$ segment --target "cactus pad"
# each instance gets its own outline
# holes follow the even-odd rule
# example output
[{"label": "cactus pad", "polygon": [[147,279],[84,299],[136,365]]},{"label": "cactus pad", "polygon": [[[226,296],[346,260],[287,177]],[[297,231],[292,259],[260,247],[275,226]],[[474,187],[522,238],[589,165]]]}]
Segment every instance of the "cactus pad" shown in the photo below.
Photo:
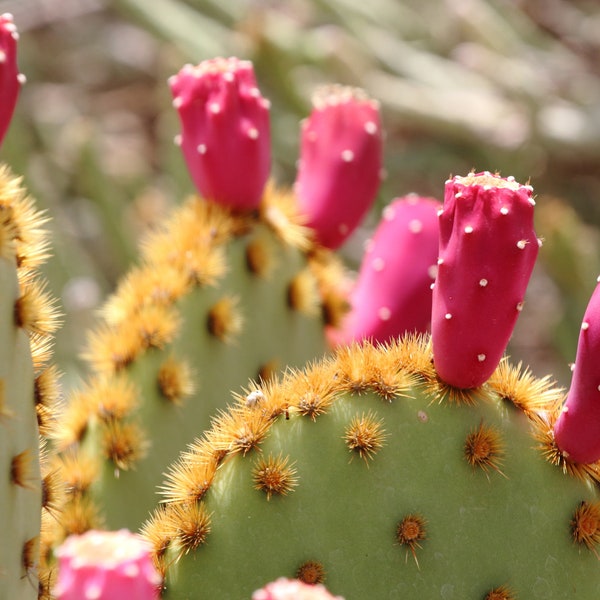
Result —
[{"label": "cactus pad", "polygon": [[[600,593],[600,573],[597,550],[600,536],[599,464],[578,468],[556,450],[551,431],[565,393],[546,379],[537,380],[528,372],[503,360],[485,387],[458,393],[439,381],[432,365],[429,338],[411,338],[377,348],[367,344],[341,349],[336,356],[262,387],[259,402],[239,402],[183,454],[169,473],[165,488],[165,500],[144,526],[144,534],[153,545],[156,563],[165,574],[165,598],[242,598],[276,577],[298,577],[307,562],[332,593],[351,599],[396,597],[405,599],[594,598]],[[184,489],[198,491],[194,499]]]}]

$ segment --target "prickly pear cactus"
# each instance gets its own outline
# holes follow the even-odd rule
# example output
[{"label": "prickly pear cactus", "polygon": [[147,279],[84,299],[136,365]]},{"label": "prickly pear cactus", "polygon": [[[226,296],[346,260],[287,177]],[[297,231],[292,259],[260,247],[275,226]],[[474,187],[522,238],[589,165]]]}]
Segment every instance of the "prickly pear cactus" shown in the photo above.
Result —
[{"label": "prickly pear cactus", "polygon": [[74,393],[55,439],[62,456],[61,471],[71,495],[62,519],[64,533],[79,533],[94,527],[138,529],[154,505],[155,492],[167,467],[224,406],[230,391],[255,380],[268,381],[274,373],[288,366],[297,366],[327,351],[325,324],[336,324],[346,304],[335,288],[344,270],[332,254],[314,241],[314,233],[304,225],[306,215],[300,216],[293,194],[278,190],[266,181],[270,165],[269,102],[260,95],[250,62],[234,58],[208,60],[195,67],[187,65],[169,81],[183,130],[177,139],[200,196],[189,199],[143,246],[140,264],[126,277],[104,307],[104,322],[91,333],[85,354],[92,372],[84,387]]},{"label": "prickly pear cactus", "polygon": [[600,572],[597,549],[600,539],[600,464],[576,465],[556,448],[551,431],[565,394],[547,379],[537,380],[526,370],[503,361],[483,387],[459,391],[441,382],[434,369],[429,338],[411,337],[385,346],[355,345],[339,350],[336,356],[287,375],[279,382],[261,386],[257,403],[241,399],[183,454],[169,472],[163,490],[164,500],[143,529],[154,548],[155,561],[165,575],[164,598],[249,598],[253,590],[278,577],[295,577],[310,583],[325,583],[330,591],[349,600],[367,598],[444,599],[595,598],[600,592]]},{"label": "prickly pear cactus", "polygon": [[[160,484],[163,472],[198,432],[208,427],[231,390],[248,383],[248,379],[268,380],[274,372],[288,365],[298,365],[326,351],[323,318],[327,267],[312,268],[306,253],[310,246],[304,228],[295,222],[288,197],[270,188],[258,216],[235,215],[219,206],[194,197],[178,210],[163,231],[156,233],[144,246],[142,263],[127,276],[104,308],[104,323],[91,334],[86,353],[92,373],[85,386],[74,394],[56,437],[63,456],[64,478],[73,493],[64,521],[69,533],[78,533],[102,524],[86,499],[94,500],[108,527],[137,529],[154,504],[156,486]],[[68,515],[81,515],[83,501],[85,518],[76,517],[72,527]]]},{"label": "prickly pear cactus", "polygon": [[47,252],[45,234],[42,228],[45,218],[35,211],[33,204],[20,186],[20,181],[12,176],[6,167],[0,167],[0,462],[4,477],[0,492],[0,529],[3,533],[0,548],[0,598],[37,598],[41,519],[53,508],[58,488],[52,484],[53,475],[41,466],[40,434],[47,435],[55,419],[57,398],[56,368],[48,365],[52,336],[57,326],[57,316],[54,303],[37,271]]}]

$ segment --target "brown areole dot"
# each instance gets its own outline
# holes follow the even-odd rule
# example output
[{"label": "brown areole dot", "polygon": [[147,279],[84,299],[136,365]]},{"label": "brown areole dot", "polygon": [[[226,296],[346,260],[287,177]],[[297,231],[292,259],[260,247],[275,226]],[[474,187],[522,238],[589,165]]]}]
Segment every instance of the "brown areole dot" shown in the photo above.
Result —
[{"label": "brown areole dot", "polygon": [[373,459],[375,454],[383,447],[386,435],[383,429],[383,420],[376,420],[375,414],[369,413],[359,416],[355,416],[346,429],[344,437],[345,442],[350,451],[355,452],[367,463],[369,459]]},{"label": "brown areole dot", "polygon": [[481,468],[487,476],[489,469],[492,469],[503,475],[500,467],[504,453],[503,445],[499,434],[496,429],[480,423],[479,427],[469,433],[465,441],[464,448],[464,456],[468,463],[474,468]]},{"label": "brown areole dot", "polygon": [[289,464],[289,457],[277,457],[270,456],[266,458],[261,457],[253,470],[254,488],[265,493],[268,501],[274,495],[284,496],[291,492],[297,484],[296,470],[293,466]]},{"label": "brown areole dot", "polygon": [[577,508],[574,513],[570,524],[573,540],[579,544],[583,544],[598,556],[596,548],[600,542],[600,502],[591,503],[583,501]]},{"label": "brown areole dot", "polygon": [[427,538],[426,525],[426,520],[419,514],[412,513],[405,516],[396,526],[396,539],[397,543],[407,547],[407,552],[406,556],[408,557],[408,552],[412,553],[415,563],[419,567],[416,551],[421,548],[420,542]]},{"label": "brown areole dot", "polygon": [[301,564],[296,571],[295,577],[306,584],[313,585],[324,583],[326,573],[323,564],[318,561],[310,560]]}]

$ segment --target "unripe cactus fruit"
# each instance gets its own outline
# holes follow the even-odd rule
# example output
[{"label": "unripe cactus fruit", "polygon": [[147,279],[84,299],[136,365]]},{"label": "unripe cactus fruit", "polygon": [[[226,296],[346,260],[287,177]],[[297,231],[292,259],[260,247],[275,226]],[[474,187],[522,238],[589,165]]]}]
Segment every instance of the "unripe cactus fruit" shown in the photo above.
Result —
[{"label": "unripe cactus fruit", "polygon": [[200,195],[235,210],[252,210],[258,208],[270,171],[271,161],[269,110],[269,102],[261,96],[256,82],[252,63],[233,58],[218,58],[205,61],[196,66],[186,65],[168,81],[174,98],[173,103],[179,114],[182,130],[179,141],[192,179]]},{"label": "unripe cactus fruit", "polygon": [[367,339],[377,342],[385,342],[404,333],[425,333],[429,329],[431,318],[431,286],[435,278],[439,234],[437,212],[442,205],[434,199],[411,195],[395,200],[384,209],[382,219],[367,247],[356,282],[349,295],[350,310],[345,316],[339,329],[331,329],[330,336],[332,342],[338,344]]},{"label": "unripe cactus fruit", "polygon": [[[261,387],[261,400],[250,405],[239,402],[173,464],[165,489],[165,500],[145,526],[142,534],[152,543],[156,565],[166,574],[165,587],[174,598],[245,598],[267,580],[306,576],[349,600],[396,597],[408,600],[447,598],[459,600],[550,598],[590,600],[600,595],[598,548],[600,544],[600,465],[577,472],[556,461],[551,426],[564,392],[504,361],[485,385],[458,394],[440,381],[431,364],[431,348],[428,337],[410,337],[376,347],[366,343],[339,349],[337,355]],[[202,482],[202,493],[192,502],[184,490]]]},{"label": "unripe cactus fruit", "polygon": [[306,216],[308,225],[315,231],[317,241],[324,246],[333,249],[339,247],[355,229],[373,203],[380,183],[382,168],[382,135],[378,103],[370,98],[360,89],[333,85],[322,88],[314,94],[312,113],[302,124],[300,155],[295,187],[300,213]]},{"label": "unripe cactus fruit", "polygon": [[432,319],[432,336],[434,359],[439,376],[449,385],[459,388],[472,388],[483,384],[495,370],[506,348],[518,316],[523,307],[525,292],[539,249],[539,242],[533,229],[533,200],[531,186],[518,184],[512,177],[505,178],[485,172],[461,177],[457,176],[446,182],[444,204],[439,216],[440,244],[437,276],[433,292]]},{"label": "unripe cactus fruit", "polygon": [[553,429],[557,446],[573,460],[578,463],[593,463],[600,460],[600,373],[598,369],[598,362],[600,358],[600,283],[594,290],[583,318],[579,338],[571,386],[564,406]]},{"label": "unripe cactus fruit", "polygon": [[17,42],[19,36],[11,14],[5,13],[0,16],[0,145],[3,140],[10,123],[24,76],[20,74],[17,65]]},{"label": "unripe cactus fruit", "polygon": [[252,596],[252,600],[344,600],[340,597],[334,597],[327,591],[325,587],[319,584],[313,585],[304,583],[298,580],[280,578],[275,581],[268,584],[263,588],[254,592]]},{"label": "unripe cactus fruit", "polygon": [[79,536],[70,536],[56,551],[59,572],[57,584],[54,591],[57,600],[156,600],[159,596],[161,578],[151,562],[148,543],[138,536],[126,530],[108,532],[91,530]]}]

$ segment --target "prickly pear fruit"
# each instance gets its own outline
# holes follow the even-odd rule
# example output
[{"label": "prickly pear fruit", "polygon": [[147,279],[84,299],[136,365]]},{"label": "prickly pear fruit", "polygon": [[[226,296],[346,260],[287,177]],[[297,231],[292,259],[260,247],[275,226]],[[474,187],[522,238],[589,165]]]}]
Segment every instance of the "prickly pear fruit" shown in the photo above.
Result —
[{"label": "prickly pear fruit", "polygon": [[266,182],[269,176],[271,159],[269,112],[269,102],[261,96],[251,63],[232,57],[207,60],[196,66],[187,65],[169,80],[174,99],[173,103],[179,113],[182,129],[179,139],[189,172],[200,195],[235,210],[252,210],[258,208]]},{"label": "prickly pear fruit", "polygon": [[280,578],[275,581],[268,584],[263,588],[254,592],[252,596],[252,600],[344,600],[340,597],[335,597],[330,594],[322,584],[307,584],[301,581],[292,579]]},{"label": "prickly pear fruit", "polygon": [[11,14],[5,13],[0,16],[0,144],[1,144],[11,121],[23,78],[18,69],[17,64],[17,49],[18,33]]},{"label": "prickly pear fruit", "polygon": [[[265,582],[281,576],[325,584],[330,591],[349,600],[373,598],[488,600],[498,598],[556,598],[588,600],[600,596],[598,553],[600,541],[600,464],[584,470],[564,469],[556,454],[550,423],[560,409],[563,393],[547,379],[536,379],[527,371],[503,361],[485,386],[459,391],[441,383],[432,365],[429,338],[423,337],[401,339],[378,347],[365,343],[340,349],[335,356],[261,387],[262,399],[251,405],[238,402],[174,464],[166,480],[165,499],[146,524],[143,534],[152,544],[159,571],[166,573],[166,588],[176,597],[243,598]],[[189,492],[199,489],[204,486],[192,503]]]},{"label": "prickly pear fruit", "polygon": [[539,242],[533,229],[533,200],[531,186],[518,184],[512,177],[505,178],[486,172],[470,173],[465,177],[457,176],[446,182],[444,205],[439,217],[440,233],[440,245],[437,276],[433,292],[432,319],[432,335],[434,359],[439,376],[449,385],[459,388],[472,388],[483,384],[491,375],[499,363],[511,336],[518,316],[523,307],[525,292],[539,250]]},{"label": "prickly pear fruit", "polygon": [[355,229],[371,206],[376,196],[380,181],[382,168],[382,136],[378,103],[370,98],[361,89],[339,86],[328,86],[316,91],[313,100],[314,106],[310,116],[302,123],[300,157],[295,187],[300,213],[306,216],[308,225],[315,231],[317,241],[324,246],[333,249],[339,247]]},{"label": "prickly pear fruit", "polygon": [[140,537],[125,530],[111,532],[91,530],[81,535],[69,536],[57,550],[59,575],[54,594],[58,600],[158,600],[161,580],[150,558],[150,548],[147,542]]},{"label": "prickly pear fruit", "polygon": [[564,406],[554,428],[554,434],[557,446],[573,460],[578,463],[593,463],[600,460],[600,375],[598,369],[598,362],[600,358],[600,283],[595,289],[585,312],[580,332],[571,386]]},{"label": "prickly pear fruit", "polygon": [[350,310],[345,316],[339,329],[331,329],[331,338],[334,343],[346,343],[368,339],[377,342],[384,342],[405,333],[425,333],[429,329],[431,318],[431,285],[435,278],[439,234],[437,212],[442,205],[435,199],[411,195],[396,199],[385,208],[382,219],[367,247],[356,282],[349,295]]}]

